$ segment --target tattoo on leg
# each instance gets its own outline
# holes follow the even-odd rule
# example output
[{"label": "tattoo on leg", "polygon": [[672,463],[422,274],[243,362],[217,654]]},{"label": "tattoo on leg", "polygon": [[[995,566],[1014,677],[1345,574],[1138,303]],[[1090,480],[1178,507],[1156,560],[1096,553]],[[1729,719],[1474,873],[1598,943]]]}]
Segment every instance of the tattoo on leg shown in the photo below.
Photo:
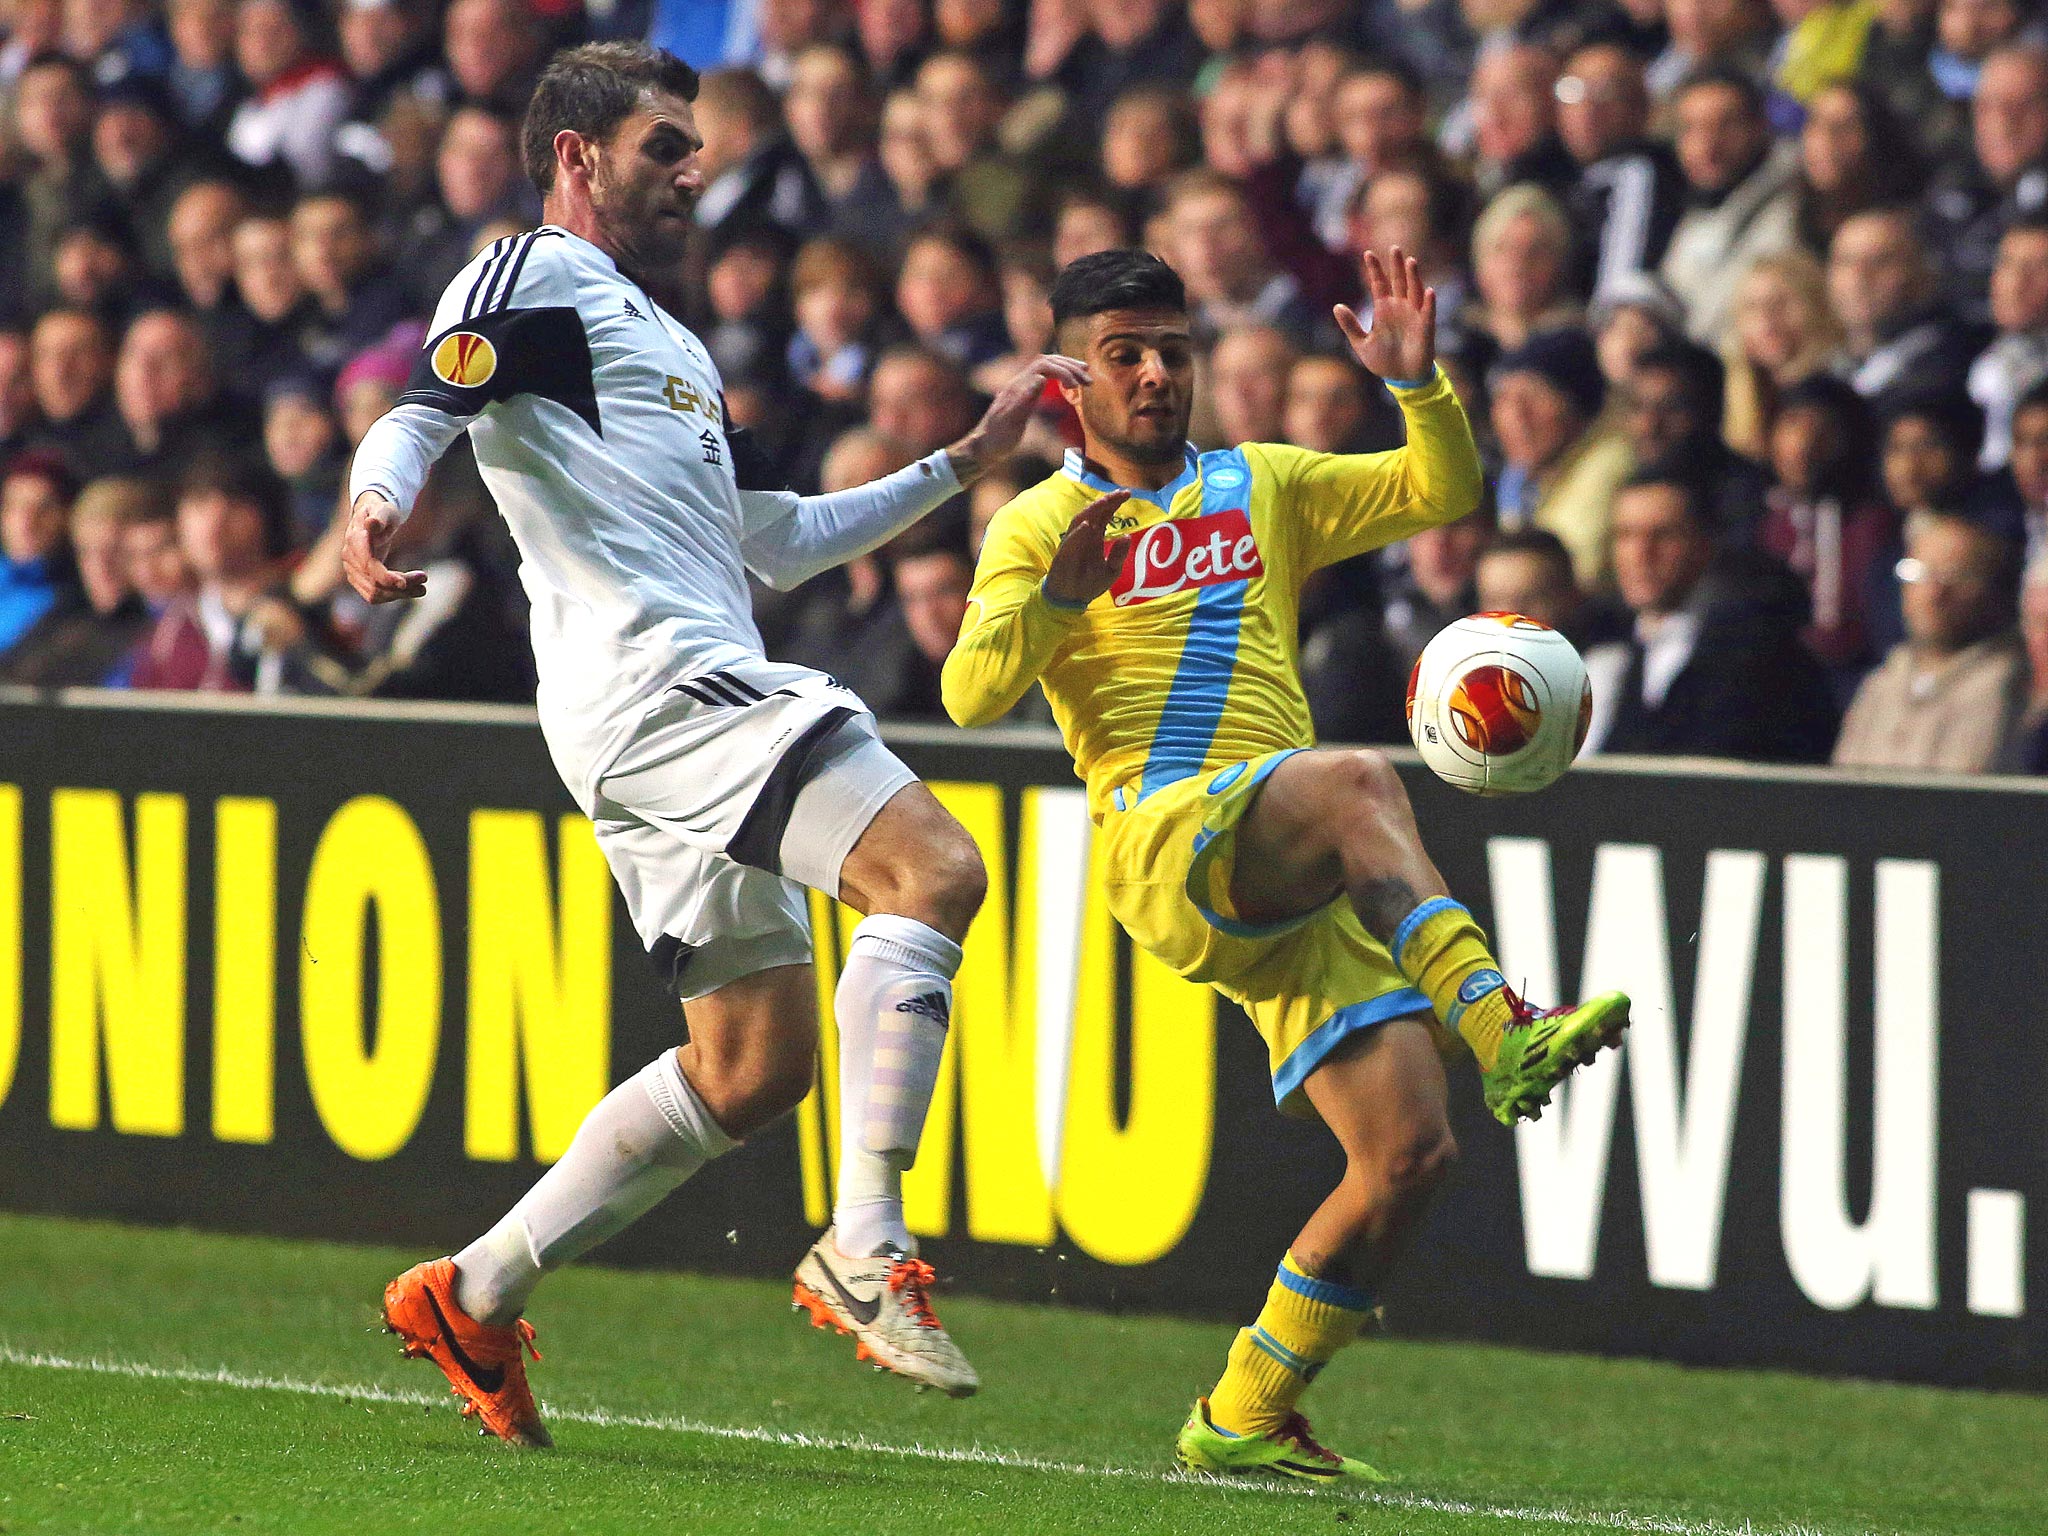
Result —
[{"label": "tattoo on leg", "polygon": [[1421,901],[1407,881],[1395,876],[1366,881],[1353,891],[1353,900],[1363,926],[1378,940],[1389,946],[1399,925]]}]

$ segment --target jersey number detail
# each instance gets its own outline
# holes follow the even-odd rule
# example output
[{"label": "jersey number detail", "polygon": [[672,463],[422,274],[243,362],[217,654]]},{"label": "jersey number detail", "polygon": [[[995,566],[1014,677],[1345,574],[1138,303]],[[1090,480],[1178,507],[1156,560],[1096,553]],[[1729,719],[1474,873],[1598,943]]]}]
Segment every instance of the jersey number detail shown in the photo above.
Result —
[{"label": "jersey number detail", "polygon": [[1130,552],[1111,587],[1113,604],[1120,607],[1145,602],[1183,591],[1262,576],[1265,569],[1245,510],[1230,508],[1205,515],[1157,523],[1133,536]]}]

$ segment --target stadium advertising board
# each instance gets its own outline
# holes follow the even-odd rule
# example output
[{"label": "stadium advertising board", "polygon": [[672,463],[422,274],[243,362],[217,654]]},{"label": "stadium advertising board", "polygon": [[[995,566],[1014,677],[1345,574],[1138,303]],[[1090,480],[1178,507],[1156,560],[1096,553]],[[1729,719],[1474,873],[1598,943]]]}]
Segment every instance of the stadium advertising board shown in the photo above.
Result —
[{"label": "stadium advertising board", "polygon": [[[1961,1382],[2048,1385],[2048,1131],[2024,1089],[2048,1076],[2048,944],[2039,870],[2048,866],[2048,797],[2026,785],[1934,786],[1601,766],[1527,801],[1469,799],[1406,769],[1432,853],[1493,930],[1508,977],[1537,997],[1618,985],[1636,997],[1636,1028],[1538,1123],[1508,1134],[1483,1116],[1468,1068],[1453,1069],[1463,1163],[1385,1301],[1396,1330]],[[0,704],[0,1206],[447,1249],[488,1224],[566,1144],[587,1106],[681,1033],[623,915],[587,825],[573,812],[526,712],[177,707],[128,701]],[[1338,1170],[1327,1136],[1274,1113],[1257,1039],[1236,1012],[1131,951],[1104,907],[1083,801],[1061,754],[1038,737],[906,732],[897,742],[983,846],[993,894],[967,945],[944,1076],[907,1197],[911,1223],[944,1273],[973,1289],[1033,1299],[1249,1316],[1281,1250]],[[824,1091],[787,1123],[713,1167],[603,1254],[609,1260],[776,1275],[791,1265],[826,1214],[837,1106]],[[817,902],[822,1002],[851,923]]]}]

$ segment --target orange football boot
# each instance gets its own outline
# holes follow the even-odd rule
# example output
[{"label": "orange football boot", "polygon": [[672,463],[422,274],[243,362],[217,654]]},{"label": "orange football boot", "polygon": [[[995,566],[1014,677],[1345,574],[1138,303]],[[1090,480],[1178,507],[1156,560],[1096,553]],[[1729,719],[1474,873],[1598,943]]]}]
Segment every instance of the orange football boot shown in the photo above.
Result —
[{"label": "orange football boot", "polygon": [[428,1358],[448,1376],[452,1392],[464,1399],[462,1417],[481,1419],[481,1433],[494,1434],[510,1444],[533,1448],[550,1448],[554,1441],[542,1423],[526,1377],[522,1347],[537,1361],[542,1357],[533,1344],[535,1329],[522,1317],[508,1327],[477,1323],[457,1305],[454,1292],[456,1270],[451,1258],[422,1262],[389,1283],[384,1292],[383,1313],[387,1330],[401,1337],[405,1358]]}]

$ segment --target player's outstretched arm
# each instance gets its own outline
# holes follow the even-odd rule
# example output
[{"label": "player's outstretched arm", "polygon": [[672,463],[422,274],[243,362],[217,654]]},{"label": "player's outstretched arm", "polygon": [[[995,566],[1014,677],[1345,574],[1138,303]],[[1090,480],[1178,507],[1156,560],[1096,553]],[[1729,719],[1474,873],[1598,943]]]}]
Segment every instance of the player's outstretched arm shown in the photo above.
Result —
[{"label": "player's outstretched arm", "polygon": [[395,535],[425,483],[432,466],[466,425],[468,419],[425,404],[405,403],[394,407],[370,427],[358,446],[349,470],[350,515],[342,550],[343,571],[352,588],[366,601],[374,603],[416,598],[425,592],[425,572],[392,570],[387,562]]},{"label": "player's outstretched arm", "polygon": [[963,487],[1015,452],[1039,404],[1048,381],[1080,388],[1092,380],[1087,364],[1062,355],[1046,354],[1032,360],[998,391],[975,428],[944,451]]},{"label": "player's outstretched arm", "polygon": [[959,639],[943,667],[941,698],[951,718],[962,726],[988,725],[1010,710],[1048,666],[1062,641],[1074,630],[1087,606],[1110,588],[1128,552],[1129,538],[1107,538],[1108,523],[1130,494],[1119,489],[1093,501],[1074,516],[1048,557],[1042,532],[1035,534],[1011,513],[1000,514],[989,529]]},{"label": "player's outstretched arm", "polygon": [[393,571],[386,562],[401,519],[396,505],[375,489],[363,491],[353,503],[343,542],[342,561],[345,576],[358,595],[371,604],[420,597],[425,591],[426,574],[422,571]]}]

